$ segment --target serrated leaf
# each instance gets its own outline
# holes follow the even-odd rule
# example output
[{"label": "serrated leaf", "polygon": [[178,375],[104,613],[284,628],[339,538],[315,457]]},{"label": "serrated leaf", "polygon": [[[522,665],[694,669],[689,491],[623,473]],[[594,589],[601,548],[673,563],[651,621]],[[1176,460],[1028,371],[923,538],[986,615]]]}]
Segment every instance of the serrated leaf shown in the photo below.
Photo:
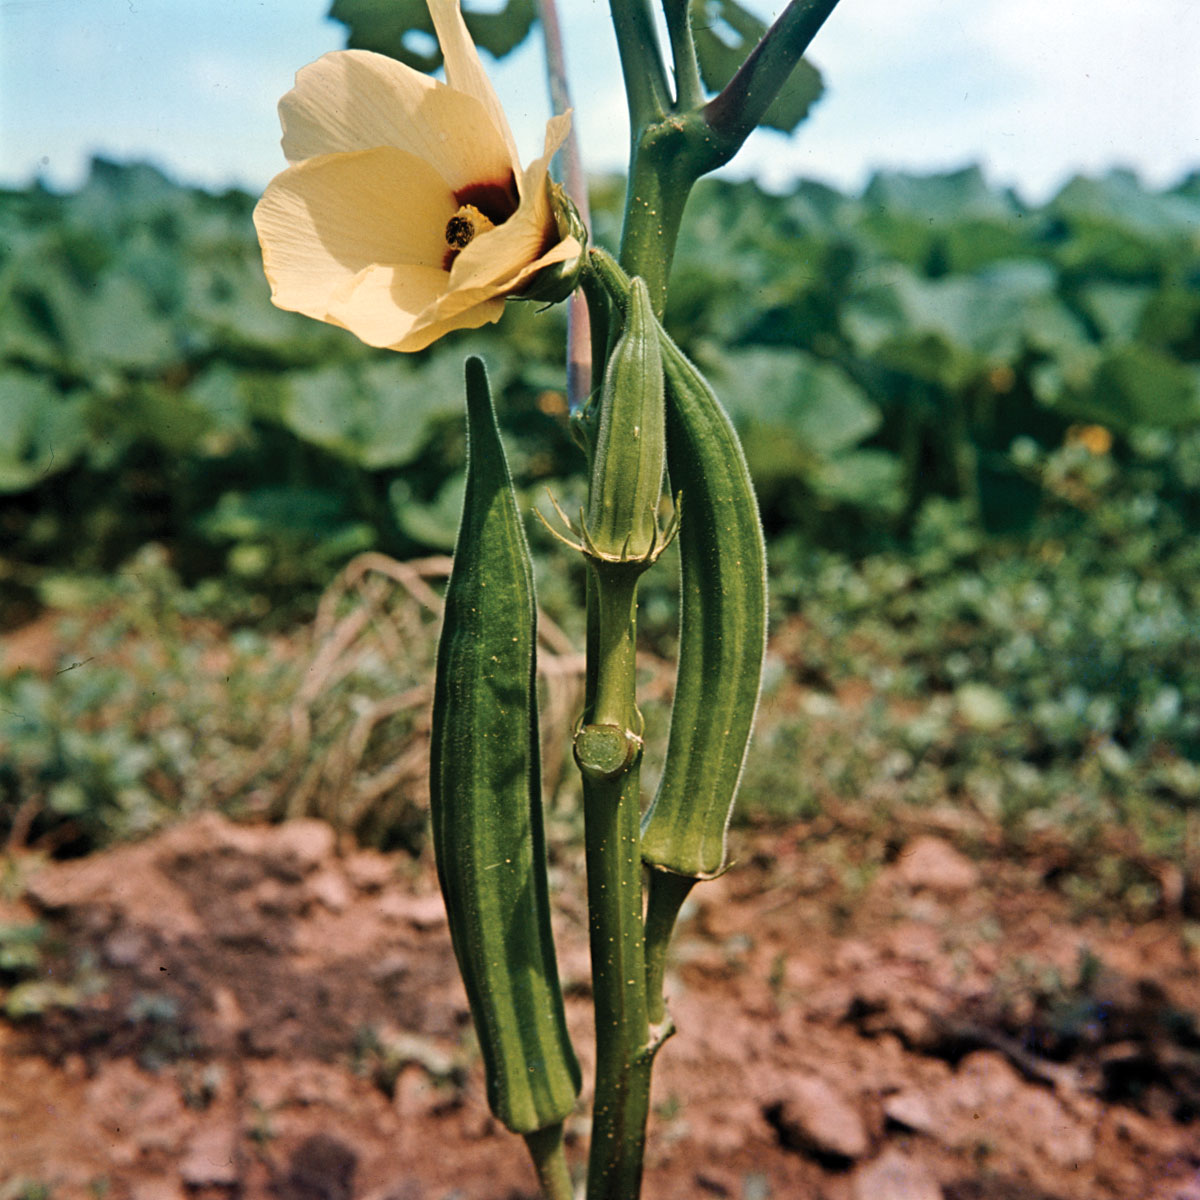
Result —
[{"label": "serrated leaf", "polygon": [[[734,0],[691,0],[691,12],[697,57],[704,85],[712,92],[721,92],[768,29],[767,25]],[[784,133],[793,133],[825,90],[821,74],[807,59],[801,59],[759,124]]]},{"label": "serrated leaf", "polygon": [[[442,55],[435,38],[433,24],[424,0],[335,0],[327,16],[347,26],[347,47],[383,53],[425,73],[432,73],[442,64]],[[537,19],[536,0],[508,0],[499,11],[473,11],[464,5],[463,15],[476,46],[497,58],[505,57],[525,40]]]}]

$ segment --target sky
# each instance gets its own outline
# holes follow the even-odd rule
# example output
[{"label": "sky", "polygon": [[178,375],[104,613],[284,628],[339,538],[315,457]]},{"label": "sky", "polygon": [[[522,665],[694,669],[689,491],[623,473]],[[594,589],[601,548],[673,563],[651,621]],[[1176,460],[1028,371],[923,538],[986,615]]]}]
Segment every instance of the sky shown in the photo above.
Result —
[{"label": "sky", "polygon": [[[796,177],[817,178],[847,189],[859,189],[876,168],[926,172],[981,163],[993,184],[1014,186],[1033,203],[1049,197],[1070,175],[1130,166],[1152,186],[1168,186],[1200,165],[1200,0],[842,0],[809,51],[826,78],[827,94],[796,137],[757,132],[725,173],[781,188]],[[83,179],[91,155],[152,161],[182,182],[213,188],[240,186],[256,192],[283,166],[275,107],[299,67],[344,42],[342,25],[325,19],[330,0],[0,0],[0,186],[20,186],[39,175],[53,188],[72,188]],[[622,170],[628,140],[619,70],[605,0],[559,0],[581,143],[589,171]],[[540,39],[536,35],[492,73],[526,160],[539,152],[548,106],[542,76]],[[785,6],[768,0],[742,0],[768,21]]]}]

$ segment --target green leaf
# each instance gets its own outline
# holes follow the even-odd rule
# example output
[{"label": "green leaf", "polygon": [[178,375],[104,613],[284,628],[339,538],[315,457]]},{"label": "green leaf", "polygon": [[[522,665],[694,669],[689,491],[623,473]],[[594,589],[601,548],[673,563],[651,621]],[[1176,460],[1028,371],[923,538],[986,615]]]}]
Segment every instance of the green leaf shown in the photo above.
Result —
[{"label": "green leaf", "polygon": [[1107,224],[1150,239],[1191,238],[1200,224],[1200,198],[1179,193],[1156,193],[1149,191],[1131,170],[1115,169],[1100,178],[1077,176],[1068,182],[1048,206],[1052,212],[1073,222],[1093,222]]},{"label": "green leaf", "polygon": [[895,514],[902,510],[905,498],[901,486],[903,474],[902,463],[893,455],[883,450],[865,449],[842,454],[821,465],[808,481],[816,494],[830,501]]},{"label": "green leaf", "polygon": [[118,365],[124,369],[145,370],[161,367],[179,356],[172,326],[155,311],[144,288],[125,276],[109,273],[80,307],[80,316],[77,351],[85,364]]},{"label": "green leaf", "polygon": [[1095,421],[1122,431],[1138,426],[1179,428],[1200,422],[1200,367],[1176,361],[1157,351],[1135,343],[1117,348],[1100,361],[1087,388],[1067,392],[1061,399],[1060,407],[1084,419]]},{"label": "green leaf", "polygon": [[879,410],[859,387],[838,368],[818,361],[803,352],[762,347],[723,352],[714,364],[713,379],[736,423],[743,425],[768,425],[785,439],[797,441],[816,457],[829,457],[858,444],[879,429],[882,418]]},{"label": "green leaf", "polygon": [[71,465],[78,456],[88,438],[80,399],[64,397],[53,387],[38,377],[15,370],[5,370],[0,375],[0,493],[22,491]]},{"label": "green leaf", "polygon": [[971,166],[957,171],[925,175],[918,175],[902,172],[880,171],[872,177],[862,196],[863,207],[895,217],[901,215],[918,218],[925,224],[953,225],[968,219],[1006,221],[1021,211],[1011,193],[999,193],[989,187],[979,166]]},{"label": "green leaf", "polygon": [[899,265],[880,267],[858,297],[846,304],[843,326],[860,350],[892,368],[952,387],[960,387],[970,373],[991,365],[1013,362],[1028,348],[1068,354],[1087,341],[1083,328],[1056,296],[1056,275],[1048,264],[1027,260],[997,264],[976,274],[928,280]]},{"label": "green leaf", "polygon": [[[734,0],[691,0],[691,10],[697,56],[704,84],[713,93],[721,92],[766,32],[768,26]],[[764,126],[786,133],[793,133],[825,90],[821,74],[807,59],[801,59],[760,122]]]},{"label": "green leaf", "polygon": [[403,532],[415,542],[437,550],[448,551],[453,549],[465,488],[465,473],[454,476],[443,485],[432,502],[425,504],[415,499],[409,485],[402,479],[395,480],[389,488],[388,495],[397,523]]},{"label": "green leaf", "polygon": [[1097,282],[1084,285],[1080,291],[1080,301],[1084,310],[1094,322],[1104,337],[1128,342],[1136,338],[1144,312],[1155,290],[1147,285]]},{"label": "green leaf", "polygon": [[[385,54],[422,72],[431,73],[442,64],[442,55],[434,37],[434,27],[424,0],[335,0],[327,16],[347,26],[347,46]],[[465,21],[475,44],[497,58],[505,57],[525,40],[537,19],[536,0],[508,0],[498,11],[474,11],[464,6]]]}]

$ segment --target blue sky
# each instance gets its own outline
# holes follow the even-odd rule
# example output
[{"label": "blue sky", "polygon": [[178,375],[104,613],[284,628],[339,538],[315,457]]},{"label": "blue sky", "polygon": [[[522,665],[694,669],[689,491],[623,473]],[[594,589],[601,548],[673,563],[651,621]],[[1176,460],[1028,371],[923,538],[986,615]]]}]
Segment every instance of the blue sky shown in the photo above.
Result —
[{"label": "blue sky", "polygon": [[[812,57],[826,74],[829,93],[797,138],[758,133],[730,169],[779,186],[799,174],[857,188],[875,167],[932,171],[980,161],[994,183],[1015,185],[1031,199],[1043,198],[1073,172],[1132,165],[1152,184],[1166,185],[1200,164],[1200,2],[1187,0],[843,0],[813,45]],[[274,107],[298,67],[342,43],[342,26],[325,19],[326,0],[0,0],[0,184],[22,184],[40,172],[54,187],[78,183],[91,153],[152,160],[186,183],[218,187],[236,184],[256,191],[282,166]],[[592,170],[621,169],[626,136],[620,83],[605,0],[560,0],[585,159]],[[536,37],[495,71],[523,152],[538,150],[547,107]],[[767,0],[746,0],[768,20],[784,6]]]}]

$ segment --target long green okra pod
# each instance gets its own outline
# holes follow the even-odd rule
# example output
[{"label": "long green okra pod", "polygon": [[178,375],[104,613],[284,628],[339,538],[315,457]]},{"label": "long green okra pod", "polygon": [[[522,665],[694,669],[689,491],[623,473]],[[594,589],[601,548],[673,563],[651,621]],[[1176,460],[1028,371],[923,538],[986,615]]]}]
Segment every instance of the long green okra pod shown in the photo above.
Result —
[{"label": "long green okra pod", "polygon": [[569,1194],[560,1142],[537,1131],[554,1130],[573,1109],[581,1078],[567,1032],[550,925],[542,812],[535,678],[536,614],[530,559],[495,419],[483,364],[477,359],[467,359],[468,461],[466,497],[445,602],[444,624],[438,647],[431,749],[431,807],[434,848],[455,952],[466,987],[486,1070],[488,1099],[494,1113],[509,1129],[526,1135],[536,1160],[547,1145],[559,1160],[559,1185],[550,1195]]}]

